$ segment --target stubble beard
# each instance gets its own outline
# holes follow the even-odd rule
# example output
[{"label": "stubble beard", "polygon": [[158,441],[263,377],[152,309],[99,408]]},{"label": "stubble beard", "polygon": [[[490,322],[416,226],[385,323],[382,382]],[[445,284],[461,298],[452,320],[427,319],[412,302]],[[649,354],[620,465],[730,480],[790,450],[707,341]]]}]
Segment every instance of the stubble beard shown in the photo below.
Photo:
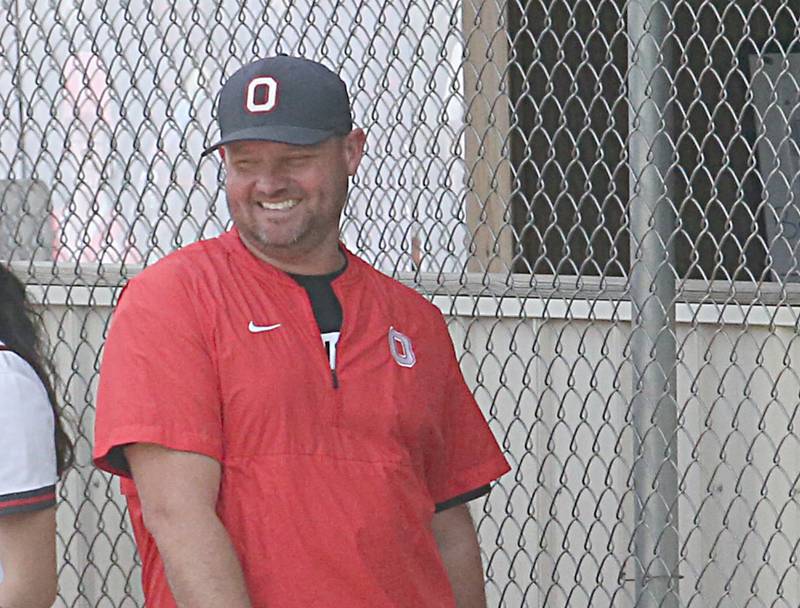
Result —
[{"label": "stubble beard", "polygon": [[256,220],[238,221],[234,216],[234,223],[245,241],[265,258],[270,259],[300,259],[314,251],[325,239],[321,226],[311,218],[306,218],[286,234],[272,235],[269,227],[260,226]]},{"label": "stubble beard", "polygon": [[278,238],[274,236],[270,236],[270,229],[257,225],[257,222],[248,222],[245,224],[236,224],[240,231],[253,245],[266,255],[270,255],[270,252],[278,252],[297,248],[302,242],[304,238],[310,231],[308,226],[304,224],[298,227],[282,238]]}]

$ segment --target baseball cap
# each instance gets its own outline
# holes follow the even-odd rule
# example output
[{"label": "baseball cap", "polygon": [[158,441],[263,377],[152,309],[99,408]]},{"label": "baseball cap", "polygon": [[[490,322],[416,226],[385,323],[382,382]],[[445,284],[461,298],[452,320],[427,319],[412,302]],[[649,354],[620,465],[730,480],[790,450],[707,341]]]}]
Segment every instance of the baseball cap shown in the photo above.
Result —
[{"label": "baseball cap", "polygon": [[315,144],[335,135],[347,135],[352,129],[352,119],[349,100],[345,85],[338,75],[320,63],[303,58],[282,55],[254,61],[241,67],[223,84],[218,103],[218,118],[221,139],[203,151],[204,156],[226,144],[244,140],[261,140],[303,145]]}]

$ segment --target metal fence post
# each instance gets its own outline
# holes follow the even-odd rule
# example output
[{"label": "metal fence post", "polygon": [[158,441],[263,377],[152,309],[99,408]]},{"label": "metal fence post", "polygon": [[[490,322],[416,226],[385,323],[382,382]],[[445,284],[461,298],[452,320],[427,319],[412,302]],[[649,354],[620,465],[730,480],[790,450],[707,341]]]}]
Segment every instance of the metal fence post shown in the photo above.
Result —
[{"label": "metal fence post", "polygon": [[[24,97],[21,84],[22,76],[21,62],[23,55],[22,43],[23,34],[20,30],[20,13],[18,0],[9,0],[4,8],[9,16],[13,15],[14,54],[13,63],[9,64],[15,66],[12,76],[13,95],[10,99],[16,99],[16,110],[19,130],[16,144],[17,146],[10,164],[11,174],[15,179],[23,179],[31,177],[28,170],[25,143],[25,120]],[[18,166],[20,173],[14,173]]]},{"label": "metal fence post", "polygon": [[633,537],[636,568],[636,608],[675,608],[679,605],[678,580],[676,353],[674,302],[675,294],[673,231],[675,222],[668,177],[675,149],[670,139],[670,120],[671,60],[669,50],[671,0],[633,0],[628,4],[629,64],[628,74],[629,116],[631,283],[632,318],[630,352],[633,371],[632,421],[634,428],[634,455],[633,470],[635,513]]}]

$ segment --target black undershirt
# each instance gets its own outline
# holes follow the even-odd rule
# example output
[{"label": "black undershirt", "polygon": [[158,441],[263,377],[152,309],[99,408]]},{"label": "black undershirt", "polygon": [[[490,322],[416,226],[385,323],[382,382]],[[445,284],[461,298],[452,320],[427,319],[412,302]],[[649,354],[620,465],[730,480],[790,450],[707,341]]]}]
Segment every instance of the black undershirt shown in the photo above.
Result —
[{"label": "black undershirt", "polygon": [[[341,305],[332,288],[332,281],[342,274],[347,268],[346,261],[344,267],[336,272],[324,275],[307,275],[289,274],[293,279],[305,289],[308,294],[318,327],[322,334],[341,331],[343,316]],[[491,486],[486,485],[443,502],[436,504],[436,513],[466,503],[489,493]]]},{"label": "black undershirt", "polygon": [[326,333],[340,331],[343,318],[341,305],[332,288],[332,282],[346,270],[347,264],[342,269],[326,275],[307,275],[289,274],[293,279],[305,289],[308,294],[320,333]]}]

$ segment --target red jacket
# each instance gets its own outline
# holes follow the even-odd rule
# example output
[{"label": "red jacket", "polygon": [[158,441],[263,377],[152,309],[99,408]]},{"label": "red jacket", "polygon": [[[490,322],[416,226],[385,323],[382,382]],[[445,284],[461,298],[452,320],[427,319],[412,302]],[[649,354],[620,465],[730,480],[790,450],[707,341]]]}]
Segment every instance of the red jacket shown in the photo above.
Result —
[{"label": "red jacket", "polygon": [[461,374],[445,323],[439,311],[414,291],[385,276],[348,252],[348,269],[332,283],[344,316],[338,348],[335,383],[306,292],[289,276],[250,255],[234,232],[193,245],[163,259],[130,281],[117,308],[106,346],[101,372],[96,422],[95,457],[97,466],[121,476],[143,565],[143,583],[149,607],[174,607],[156,545],[144,525],[136,490],[123,463],[111,456],[119,446],[139,441],[207,455],[223,464],[217,511],[240,558],[253,605],[274,608],[414,606],[419,607],[454,607],[454,600],[430,527],[435,505],[482,487],[509,469]]}]

